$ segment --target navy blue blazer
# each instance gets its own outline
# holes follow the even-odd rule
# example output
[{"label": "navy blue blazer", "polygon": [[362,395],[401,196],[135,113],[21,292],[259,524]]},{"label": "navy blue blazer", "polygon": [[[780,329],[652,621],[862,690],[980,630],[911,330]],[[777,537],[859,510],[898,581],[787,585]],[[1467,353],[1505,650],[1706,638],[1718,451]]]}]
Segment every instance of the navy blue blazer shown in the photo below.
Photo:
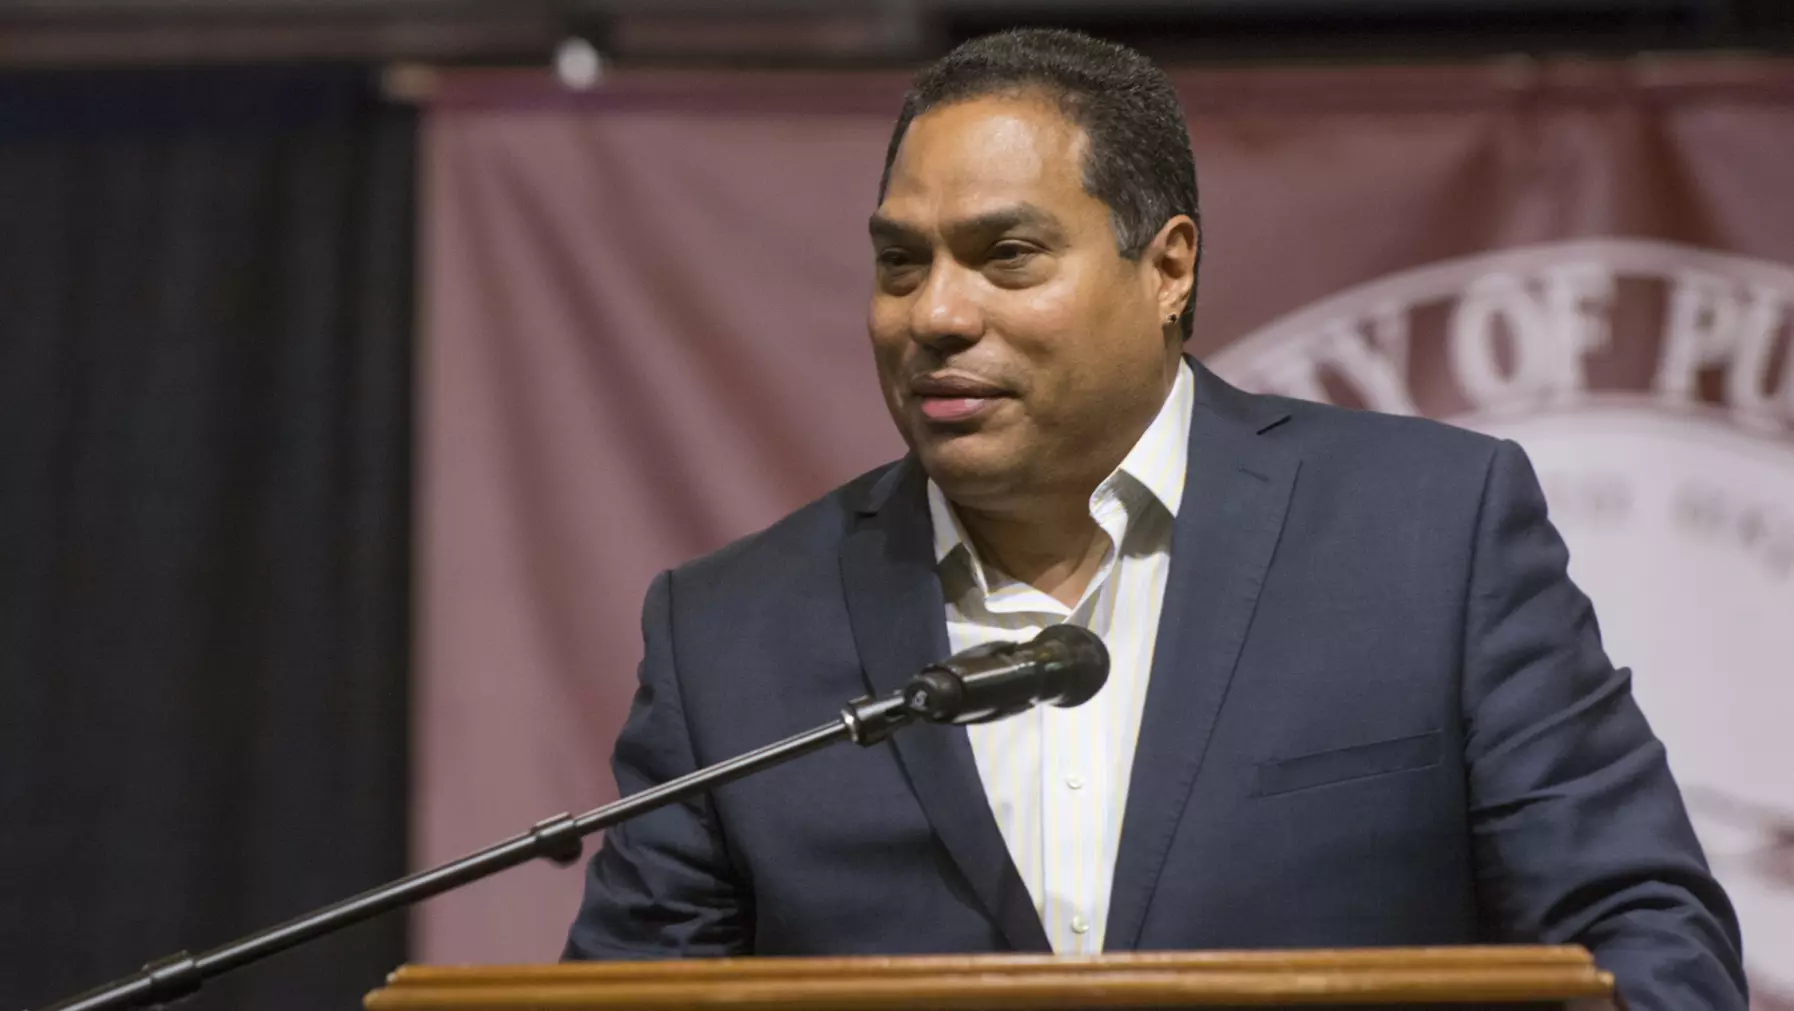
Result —
[{"label": "navy blue blazer", "polygon": [[[1106,937],[1109,950],[1416,945],[1514,941],[1586,944],[1636,1010],[1745,1009],[1738,926],[1728,901],[1708,870],[1659,743],[1603,649],[1591,605],[1566,576],[1566,556],[1529,463],[1518,446],[1440,424],[1242,393],[1192,361],[1197,377],[1186,484],[1117,860]],[[869,750],[847,745],[812,755],[610,830],[589,866],[585,898],[564,954],[571,958],[1049,950],[1047,939],[987,803],[964,729],[918,725]],[[640,686],[613,756],[624,795],[833,719],[849,698],[892,691],[948,649],[922,472],[912,457],[864,475],[760,533],[657,577],[645,598]]]}]

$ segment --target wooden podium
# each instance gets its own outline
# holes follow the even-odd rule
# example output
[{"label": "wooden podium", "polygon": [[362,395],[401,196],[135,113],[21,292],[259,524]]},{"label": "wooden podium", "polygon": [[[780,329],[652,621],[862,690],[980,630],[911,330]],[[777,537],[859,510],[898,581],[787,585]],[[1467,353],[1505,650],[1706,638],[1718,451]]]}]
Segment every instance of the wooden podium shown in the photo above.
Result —
[{"label": "wooden podium", "polygon": [[1582,947],[1513,947],[1387,949],[1119,954],[1085,957],[1029,955],[821,958],[759,958],[496,967],[402,967],[364,1001],[369,1011],[520,1011],[540,1009],[623,1009],[727,1008],[733,1011],[888,1011],[892,1009],[994,1009],[1168,1007],[1327,1007],[1544,1008],[1607,1011],[1614,1008],[1611,976],[1599,970]]}]

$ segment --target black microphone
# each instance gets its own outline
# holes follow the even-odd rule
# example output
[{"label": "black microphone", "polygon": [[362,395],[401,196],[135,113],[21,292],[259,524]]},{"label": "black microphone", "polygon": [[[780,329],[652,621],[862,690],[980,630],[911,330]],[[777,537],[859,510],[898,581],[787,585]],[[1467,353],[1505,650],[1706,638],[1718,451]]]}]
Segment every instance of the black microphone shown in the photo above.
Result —
[{"label": "black microphone", "polygon": [[908,683],[902,693],[906,710],[936,723],[971,724],[1000,720],[1046,702],[1059,707],[1077,707],[1091,698],[1105,685],[1109,670],[1109,655],[1100,638],[1085,628],[1063,624],[1050,626],[1028,643],[997,642],[977,646],[930,665]]}]

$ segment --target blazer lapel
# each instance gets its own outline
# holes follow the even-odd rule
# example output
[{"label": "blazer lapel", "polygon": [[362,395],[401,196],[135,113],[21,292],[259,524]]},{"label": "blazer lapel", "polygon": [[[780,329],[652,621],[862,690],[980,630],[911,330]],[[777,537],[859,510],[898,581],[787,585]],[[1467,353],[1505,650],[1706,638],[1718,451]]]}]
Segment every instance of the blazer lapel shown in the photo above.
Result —
[{"label": "blazer lapel", "polygon": [[[841,548],[842,577],[852,633],[872,693],[896,692],[925,665],[949,655],[944,602],[936,572],[931,524],[928,516],[923,472],[912,456],[896,465],[874,484]],[[967,733],[960,727],[917,725],[901,730],[890,739],[937,837],[1012,946],[1020,951],[1047,951],[1051,948],[1029,894],[1012,861],[980,780]]]},{"label": "blazer lapel", "polygon": [[1229,686],[1282,527],[1299,465],[1294,454],[1263,434],[1289,417],[1270,402],[1232,389],[1191,359],[1197,378],[1197,396],[1192,418],[1185,492],[1174,527],[1171,560],[1115,869],[1105,945],[1111,951],[1137,948],[1146,913]]}]

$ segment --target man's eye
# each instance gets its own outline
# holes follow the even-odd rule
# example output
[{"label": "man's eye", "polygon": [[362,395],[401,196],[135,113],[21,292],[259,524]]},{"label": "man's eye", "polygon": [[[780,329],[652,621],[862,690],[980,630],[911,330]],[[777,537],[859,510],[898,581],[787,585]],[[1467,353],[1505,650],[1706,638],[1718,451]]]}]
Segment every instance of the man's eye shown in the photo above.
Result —
[{"label": "man's eye", "polygon": [[1013,266],[1024,263],[1033,257],[1037,251],[1031,247],[1021,243],[1013,242],[1005,242],[992,248],[989,258],[991,262],[1005,266]]},{"label": "man's eye", "polygon": [[907,250],[892,248],[879,251],[877,258],[877,262],[880,267],[887,269],[895,269],[909,266],[915,262],[914,257]]}]

